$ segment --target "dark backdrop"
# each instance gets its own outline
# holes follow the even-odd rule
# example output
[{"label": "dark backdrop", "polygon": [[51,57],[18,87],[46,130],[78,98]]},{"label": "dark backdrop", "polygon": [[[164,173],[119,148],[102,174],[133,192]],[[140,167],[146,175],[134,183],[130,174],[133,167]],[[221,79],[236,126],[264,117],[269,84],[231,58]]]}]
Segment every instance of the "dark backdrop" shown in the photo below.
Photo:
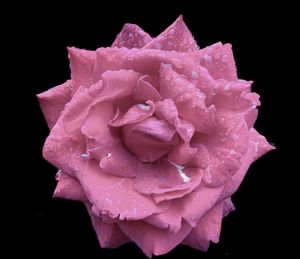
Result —
[{"label": "dark backdrop", "polygon": [[[110,45],[125,22],[136,23],[153,36],[157,35],[169,25],[181,14],[201,48],[219,41],[232,43],[240,79],[255,80],[253,90],[261,95],[262,104],[256,124],[256,129],[278,148],[254,162],[239,190],[232,198],[237,209],[224,219],[220,242],[216,245],[212,245],[206,254],[187,247],[180,246],[161,258],[241,258],[277,254],[282,251],[289,251],[289,241],[285,232],[287,225],[284,215],[291,212],[284,188],[291,180],[287,164],[290,142],[284,138],[284,132],[290,124],[288,115],[284,109],[288,109],[289,103],[287,93],[281,89],[291,87],[285,76],[285,56],[289,53],[290,21],[290,10],[281,4],[273,4],[266,7],[251,3],[230,7],[216,3],[210,5],[196,1],[185,1],[180,5],[172,3],[166,9],[158,2],[140,2],[136,5],[112,3],[112,5],[72,4],[66,7],[50,4],[29,5],[25,4],[12,8],[12,14],[5,26],[12,40],[15,74],[13,92],[18,108],[16,134],[21,154],[17,161],[15,160],[12,174],[17,185],[17,203],[14,199],[13,205],[17,206],[17,218],[18,228],[10,231],[14,252],[20,252],[24,257],[39,258],[146,258],[134,244],[128,244],[114,250],[103,249],[99,247],[85,208],[79,203],[51,198],[55,185],[55,169],[41,157],[42,144],[49,133],[37,101],[35,95],[68,79],[70,75],[66,47],[71,46],[89,49]],[[13,19],[15,24],[9,24]]]}]

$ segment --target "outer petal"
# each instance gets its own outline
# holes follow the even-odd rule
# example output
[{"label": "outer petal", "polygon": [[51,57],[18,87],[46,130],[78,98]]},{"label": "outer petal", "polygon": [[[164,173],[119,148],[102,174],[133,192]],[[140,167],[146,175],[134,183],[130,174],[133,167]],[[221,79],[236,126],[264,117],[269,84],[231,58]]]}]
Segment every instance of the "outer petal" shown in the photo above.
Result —
[{"label": "outer petal", "polygon": [[217,123],[215,128],[211,135],[207,136],[200,136],[194,141],[206,147],[209,154],[207,158],[209,162],[205,170],[205,175],[204,179],[206,184],[210,186],[221,186],[235,173],[236,173],[240,166],[240,158],[246,153],[249,143],[248,132],[248,127],[244,119],[243,114],[231,112],[226,112],[220,111],[217,114]]},{"label": "outer petal", "polygon": [[165,98],[169,98],[173,100],[178,108],[179,114],[182,117],[186,120],[192,123],[198,131],[205,133],[209,133],[214,125],[215,121],[215,107],[212,105],[206,108],[205,99],[205,95],[197,88],[192,84],[183,78],[173,70],[170,66],[162,64],[160,71],[160,75],[161,95]]},{"label": "outer petal", "polygon": [[74,171],[84,190],[90,203],[93,204],[93,213],[96,215],[107,214],[112,218],[118,218],[121,220],[127,219],[128,220],[137,220],[142,219],[151,215],[154,213],[160,213],[164,211],[168,208],[168,203],[156,205],[151,198],[142,195],[135,191],[133,185],[133,180],[129,178],[125,178],[115,177],[102,172],[95,160],[87,160],[83,158],[82,159],[79,154],[74,156],[70,164],[71,169]]},{"label": "outer petal", "polygon": [[158,36],[155,38],[145,46],[144,45],[145,50],[146,48],[163,50],[167,50],[169,51],[174,50],[178,52],[188,52],[198,50],[197,44],[196,43],[191,33],[185,24],[181,15],[180,17],[179,15],[178,19],[163,32]]},{"label": "outer petal", "polygon": [[213,243],[218,243],[221,230],[221,226],[223,215],[223,203],[219,203],[207,212],[199,221],[195,227],[184,241],[184,243],[192,247],[203,251],[207,251],[210,241],[215,242]]},{"label": "outer petal", "polygon": [[80,49],[73,47],[69,47],[68,50],[68,54],[70,62],[71,76],[73,84],[76,89],[81,85],[82,86],[88,86],[92,83],[91,78],[92,80],[92,74],[94,67],[96,58],[96,54],[95,51],[91,51],[82,49]]},{"label": "outer petal", "polygon": [[112,47],[117,47],[122,48],[120,47],[125,47],[129,49],[134,48],[141,48],[152,40],[151,36],[140,28],[140,27],[134,24],[125,23],[122,29],[122,30],[117,36],[113,44],[112,43]]},{"label": "outer petal", "polygon": [[258,133],[257,132],[253,127],[251,130],[250,128],[250,137],[249,146],[247,151],[244,155],[241,160],[241,166],[239,170],[237,171],[225,185],[224,188],[222,195],[219,199],[223,199],[230,196],[237,190],[241,183],[249,167],[253,161],[254,161],[264,154],[271,150],[276,149],[271,145],[270,145],[264,137]]},{"label": "outer petal", "polygon": [[95,231],[99,242],[101,247],[106,248],[116,248],[126,243],[130,242],[130,241],[126,235],[121,231],[117,224],[113,223],[106,223],[102,221],[101,217],[98,217],[93,214],[91,209],[91,205],[87,203],[86,202],[86,207],[89,213]]},{"label": "outer petal", "polygon": [[225,79],[229,81],[237,80],[237,75],[234,58],[233,56],[231,44],[227,44],[223,45],[222,43],[217,43],[210,46],[200,50],[202,57],[200,64],[208,69],[209,73],[213,76],[214,79]]},{"label": "outer petal", "polygon": [[57,184],[56,188],[54,192],[53,197],[58,198],[70,199],[71,200],[85,201],[87,200],[85,196],[84,192],[80,184],[76,179],[61,171],[57,175],[56,180],[58,181]]},{"label": "outer petal", "polygon": [[73,88],[71,80],[69,80],[65,82],[65,83],[52,88],[42,93],[37,95],[40,105],[49,128],[51,129],[57,121],[59,117],[64,109],[66,104],[71,100]]},{"label": "outer petal", "polygon": [[122,231],[142,249],[145,254],[149,257],[153,255],[159,255],[167,253],[183,241],[186,236],[190,233],[191,227],[187,223],[183,221],[181,229],[175,234],[171,232],[164,230],[158,229],[148,224],[141,221],[137,221],[131,222],[125,221],[118,224]]}]

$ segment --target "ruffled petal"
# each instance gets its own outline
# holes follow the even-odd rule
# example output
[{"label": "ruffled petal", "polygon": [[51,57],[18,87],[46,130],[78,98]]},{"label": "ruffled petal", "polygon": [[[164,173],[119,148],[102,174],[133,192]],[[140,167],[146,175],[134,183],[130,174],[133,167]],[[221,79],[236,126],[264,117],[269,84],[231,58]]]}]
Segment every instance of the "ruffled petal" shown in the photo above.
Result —
[{"label": "ruffled petal", "polygon": [[118,223],[118,224],[122,231],[134,242],[138,245],[149,258],[153,255],[161,255],[167,253],[183,241],[190,232],[191,228],[187,223],[183,221],[181,229],[174,235],[172,232],[156,228],[148,224],[141,221],[136,221],[132,222],[126,221]]},{"label": "ruffled petal", "polygon": [[98,48],[96,51],[96,59],[94,67],[92,74],[92,83],[96,83],[98,81],[102,78],[102,74],[107,71],[116,71],[124,68],[123,64],[125,57],[129,50],[125,48]]},{"label": "ruffled petal", "polygon": [[182,16],[180,15],[175,22],[171,25],[163,32],[143,47],[146,49],[154,49],[171,51],[172,50],[179,52],[190,52],[198,50],[197,45],[191,33],[184,22]]},{"label": "ruffled petal", "polygon": [[200,136],[195,141],[206,147],[209,154],[210,155],[206,157],[209,162],[204,172],[204,180],[206,185],[213,186],[221,186],[235,173],[236,173],[240,166],[240,158],[246,153],[249,143],[248,132],[248,127],[244,119],[243,114],[219,111],[217,114],[217,124],[210,136]]},{"label": "ruffled petal", "polygon": [[87,200],[85,196],[84,192],[80,184],[75,178],[70,176],[62,171],[61,171],[56,175],[57,185],[53,194],[54,199],[55,198],[61,198],[68,199],[72,200],[83,201],[83,202]]},{"label": "ruffled petal", "polygon": [[102,172],[96,160],[88,160],[81,157],[80,154],[75,154],[69,164],[70,168],[74,171],[76,176],[80,183],[89,201],[92,205],[93,213],[98,216],[102,214],[106,214],[113,218],[117,218],[121,220],[137,220],[142,219],[151,215],[154,213],[162,213],[168,208],[169,204],[168,202],[156,204],[154,202],[151,198],[141,194],[134,190],[133,181],[131,178],[123,178],[110,175]]},{"label": "ruffled petal", "polygon": [[205,100],[206,96],[197,88],[192,84],[186,80],[172,69],[169,65],[162,64],[160,70],[160,82],[161,90],[160,88],[161,95],[165,98],[169,98],[173,100],[177,107],[180,116],[193,124],[197,131],[205,133],[209,133],[213,127],[215,122],[215,107],[212,105],[206,108]]},{"label": "ruffled petal", "polygon": [[109,125],[115,127],[121,127],[128,124],[137,123],[142,121],[149,117],[153,115],[154,109],[154,105],[152,101],[149,100],[144,103],[137,104],[130,108],[125,114],[121,115],[119,115],[119,110],[116,115],[113,119],[109,121]]},{"label": "ruffled petal", "polygon": [[224,186],[224,189],[222,195],[219,199],[224,199],[231,196],[238,188],[240,185],[250,165],[257,159],[262,155],[274,149],[276,149],[271,145],[270,145],[264,137],[258,133],[257,132],[253,127],[249,132],[249,146],[246,153],[243,156],[240,161],[241,165],[239,169],[230,179]]},{"label": "ruffled petal", "polygon": [[143,76],[138,80],[138,81],[135,89],[132,96],[135,100],[140,101],[145,101],[149,100],[154,101],[161,100],[162,98],[160,94],[150,82],[146,81],[146,79],[149,79],[149,76],[147,75]]},{"label": "ruffled petal", "polygon": [[225,79],[229,81],[237,80],[237,75],[235,63],[233,55],[232,48],[231,44],[223,44],[220,42],[200,50],[201,55],[201,59],[200,64],[208,69],[209,73],[213,76],[214,79]]},{"label": "ruffled petal", "polygon": [[176,164],[184,165],[190,162],[195,156],[197,152],[197,148],[192,148],[189,143],[185,142],[182,142],[173,148],[171,152],[168,155],[168,159]]},{"label": "ruffled petal", "polygon": [[66,103],[67,103],[71,100],[73,88],[71,80],[69,80],[65,82],[65,83],[52,88],[44,92],[37,95],[40,105],[47,123],[50,129],[54,126],[65,107]]},{"label": "ruffled petal", "polygon": [[[202,177],[202,170],[195,168],[183,168],[179,169],[175,164],[167,161],[160,161],[155,163],[149,164],[142,164],[138,171],[136,178],[134,180],[134,188],[139,192],[143,194],[161,194],[169,192],[185,190],[192,190],[196,188],[200,184]],[[184,172],[186,178],[181,177]],[[186,182],[185,179],[190,179]]]},{"label": "ruffled petal", "polygon": [[92,213],[91,206],[90,204],[86,203],[86,207],[91,218],[92,224],[97,236],[99,243],[102,248],[116,248],[126,243],[130,242],[130,241],[127,236],[123,233],[117,224],[113,223],[105,223],[101,218],[96,216]]},{"label": "ruffled petal", "polygon": [[103,172],[113,175],[123,177],[135,177],[137,173],[139,162],[121,143],[118,144],[106,149],[108,151],[107,155],[102,158],[99,165]]},{"label": "ruffled petal", "polygon": [[213,207],[218,200],[221,194],[222,194],[223,186],[213,188],[202,185],[201,186],[189,194],[179,200],[174,206],[178,206],[178,209],[181,213],[181,217],[187,221],[191,226],[195,227],[198,222],[209,209]]},{"label": "ruffled petal", "polygon": [[145,120],[135,124],[131,124],[127,125],[123,128],[123,140],[127,148],[138,157],[140,161],[145,162],[152,162],[157,160],[170,151],[174,145],[178,144],[178,139],[175,134],[176,132],[175,128],[171,126],[167,123],[154,117],[150,117]]},{"label": "ruffled petal", "polygon": [[134,24],[125,23],[122,29],[122,30],[117,36],[113,44],[112,43],[112,47],[117,47],[122,48],[120,47],[125,47],[129,49],[134,48],[141,48],[151,41],[152,39],[150,35],[143,30],[138,26]]},{"label": "ruffled petal", "polygon": [[217,243],[219,242],[219,238],[221,230],[221,226],[223,215],[223,203],[219,203],[207,212],[198,222],[196,227],[192,230],[183,243],[192,247],[193,248],[198,249],[203,251],[207,251],[210,241]]},{"label": "ruffled petal", "polygon": [[96,57],[96,52],[83,49],[81,49],[73,47],[68,47],[68,57],[69,55],[71,74],[72,82],[76,90],[79,86],[88,86],[92,83],[91,78],[92,80],[92,73],[94,68]]},{"label": "ruffled petal", "polygon": [[189,142],[191,139],[193,135],[195,130],[194,126],[190,123],[182,120],[178,117],[179,115],[177,109],[172,99],[165,99],[162,101],[157,101],[155,104],[155,113],[158,118],[165,120],[170,124],[174,126],[175,126],[176,129],[178,133],[185,142]]}]

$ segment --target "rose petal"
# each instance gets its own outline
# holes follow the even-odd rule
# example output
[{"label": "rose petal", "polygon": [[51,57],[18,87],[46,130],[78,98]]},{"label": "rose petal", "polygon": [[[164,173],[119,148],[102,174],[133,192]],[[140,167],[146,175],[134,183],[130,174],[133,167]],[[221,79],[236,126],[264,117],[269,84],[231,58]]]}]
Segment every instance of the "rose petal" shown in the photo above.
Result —
[{"label": "rose petal", "polygon": [[75,178],[70,176],[62,171],[58,174],[57,175],[56,180],[58,181],[57,184],[56,188],[54,192],[53,197],[57,198],[61,198],[73,200],[83,201],[83,202],[87,200],[84,193],[82,188],[81,188],[80,184]]},{"label": "rose petal", "polygon": [[207,157],[209,163],[204,172],[205,177],[204,178],[205,184],[211,186],[221,186],[235,173],[236,173],[240,166],[240,159],[246,152],[249,144],[248,133],[248,128],[246,123],[242,114],[231,112],[218,111],[217,116],[217,120],[218,122],[214,130],[210,136],[199,136],[197,140],[195,137],[195,142],[199,143],[202,145],[206,146],[209,153],[209,157]]},{"label": "rose petal", "polygon": [[74,155],[69,164],[71,168],[75,173],[83,188],[90,203],[93,204],[94,215],[107,214],[112,218],[118,218],[121,220],[137,220],[142,219],[151,215],[154,213],[160,213],[166,210],[169,206],[168,202],[157,205],[151,198],[141,194],[134,190],[133,184],[133,180],[129,178],[116,177],[105,173],[100,169],[96,160],[90,160],[82,159],[78,153],[78,155]]},{"label": "rose petal", "polygon": [[231,44],[223,44],[219,42],[219,43],[214,44],[201,50],[200,51],[202,58],[200,64],[208,69],[209,73],[213,76],[214,79],[225,79],[229,81],[237,80],[237,74]]},{"label": "rose petal", "polygon": [[92,73],[94,68],[96,58],[96,54],[95,51],[91,51],[77,48],[73,47],[68,47],[68,54],[70,62],[71,75],[72,81],[73,84],[76,89],[81,85],[82,86],[87,86],[91,84]]},{"label": "rose petal", "polygon": [[104,248],[116,248],[126,243],[130,242],[130,241],[127,236],[123,233],[117,224],[113,223],[105,223],[101,218],[94,215],[91,210],[91,205],[87,203],[86,202],[86,207],[91,218],[91,220],[99,242],[101,247]]},{"label": "rose petal", "polygon": [[251,92],[251,87],[252,81],[239,80],[230,82],[223,80],[218,80],[216,86],[214,89],[215,96],[214,94],[213,102],[217,109],[223,109],[240,112],[244,112],[254,108],[260,105],[259,99],[259,95],[255,93]]},{"label": "rose petal", "polygon": [[127,125],[123,128],[123,140],[127,148],[132,152],[138,157],[140,161],[145,162],[152,162],[160,158],[171,150],[173,146],[177,144],[178,140],[175,134],[175,128],[171,126],[167,123],[154,117],[150,117],[145,120],[135,124],[131,124]]},{"label": "rose petal", "polygon": [[98,81],[102,78],[102,74],[107,71],[115,71],[124,68],[123,64],[125,56],[128,52],[128,49],[122,48],[98,48],[96,51],[96,59],[92,75],[92,83],[96,83]]},{"label": "rose petal", "polygon": [[223,203],[223,215],[224,217],[228,215],[231,211],[235,210],[235,208],[231,200],[231,198],[228,198],[224,200]]},{"label": "rose petal", "polygon": [[237,172],[236,172],[224,186],[224,189],[222,195],[219,199],[223,199],[229,197],[237,190],[241,183],[251,163],[267,152],[274,149],[274,147],[268,143],[266,139],[261,135],[253,128],[248,132],[250,133],[249,138],[249,146],[247,151],[243,156],[241,159],[241,166]]},{"label": "rose petal", "polygon": [[198,222],[209,209],[213,207],[218,200],[223,190],[223,186],[213,188],[204,186],[205,185],[199,185],[201,186],[189,194],[179,200],[176,206],[180,206],[180,211],[181,217],[185,219],[191,226],[195,227]]},{"label": "rose petal", "polygon": [[168,155],[168,160],[169,160],[177,164],[183,165],[186,164],[192,160],[195,156],[197,152],[197,148],[192,148],[189,143],[183,142],[173,148],[171,152]]},{"label": "rose petal", "polygon": [[198,50],[197,45],[191,33],[184,22],[181,14],[175,22],[171,25],[163,32],[143,47],[147,49],[169,50],[168,51],[174,50],[178,52],[189,52],[193,51]]},{"label": "rose petal", "polygon": [[134,48],[141,48],[145,45],[152,40],[151,36],[140,28],[140,27],[134,24],[125,23],[122,29],[122,30],[117,36],[113,44],[112,43],[112,47],[117,47],[122,48],[120,47],[125,47],[129,49]]},{"label": "rose petal", "polygon": [[51,88],[48,90],[44,92],[37,95],[40,105],[47,123],[50,129],[54,126],[65,107],[66,103],[68,103],[70,100],[72,96],[72,90],[73,88],[71,80],[69,80],[64,83],[55,87]]},{"label": "rose petal", "polygon": [[152,196],[153,200],[157,203],[164,201],[175,199],[183,197],[189,193],[190,193],[194,190],[191,188],[190,189],[180,190],[170,191],[165,193],[157,194],[152,194]]},{"label": "rose petal", "polygon": [[193,135],[195,130],[194,126],[190,123],[180,119],[177,109],[172,99],[165,99],[162,101],[157,101],[155,104],[155,114],[156,114],[158,118],[165,120],[169,123],[175,127],[178,133],[185,142],[189,142],[191,139]]},{"label": "rose petal", "polygon": [[102,158],[99,165],[103,172],[113,175],[123,177],[135,177],[136,175],[139,163],[137,159],[125,148],[123,146],[120,142],[119,144],[112,146],[111,150],[108,151],[107,155]]},{"label": "rose petal", "polygon": [[118,224],[122,231],[134,242],[138,245],[149,258],[153,255],[159,255],[167,253],[175,247],[182,242],[182,240],[191,232],[191,227],[187,223],[183,221],[181,229],[174,235],[172,232],[158,229],[148,224],[141,221],[127,222],[129,221],[123,221]]},{"label": "rose petal", "polygon": [[173,100],[177,107],[179,112],[179,115],[185,119],[193,124],[197,131],[201,132],[206,133],[210,132],[215,122],[215,107],[212,105],[206,108],[205,100],[205,96],[200,90],[183,78],[178,74],[168,65],[162,64],[160,70],[160,75],[161,95],[165,98],[169,98]]},{"label": "rose petal", "polygon": [[196,188],[200,184],[202,177],[202,171],[195,168],[186,168],[182,169],[186,176],[190,178],[189,182],[185,182],[183,178],[182,178],[178,169],[175,165],[167,161],[160,161],[155,163],[149,164],[143,164],[139,169],[136,177],[134,180],[134,188],[139,192],[143,194],[160,194],[168,192],[179,191],[188,189],[189,190]]},{"label": "rose petal", "polygon": [[151,83],[146,81],[149,77],[150,76],[142,76],[138,81],[132,97],[136,100],[139,101],[145,101],[149,100],[154,101],[161,100],[162,98],[159,92],[153,87]]},{"label": "rose petal", "polygon": [[220,204],[216,205],[205,214],[198,222],[196,227],[192,230],[183,243],[188,245],[193,248],[198,249],[203,251],[207,251],[210,241],[217,243],[219,242],[219,239],[223,214],[223,203],[218,203]]},{"label": "rose petal", "polygon": [[154,109],[154,105],[152,101],[148,100],[145,104],[141,103],[142,104],[137,104],[132,107],[122,116],[118,116],[109,121],[109,125],[115,127],[120,127],[129,124],[140,122],[153,115]]}]

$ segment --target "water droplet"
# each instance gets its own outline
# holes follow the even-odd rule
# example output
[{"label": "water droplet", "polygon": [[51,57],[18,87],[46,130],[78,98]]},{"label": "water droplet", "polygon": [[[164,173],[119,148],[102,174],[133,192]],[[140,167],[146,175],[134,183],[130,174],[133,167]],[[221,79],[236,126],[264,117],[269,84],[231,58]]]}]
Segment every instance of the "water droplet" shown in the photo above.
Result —
[{"label": "water droplet", "polygon": [[154,44],[154,47],[157,49],[161,49],[162,45],[161,47],[161,43],[157,42]]},{"label": "water droplet", "polygon": [[175,31],[175,29],[171,29],[169,32],[169,35],[174,35]]},{"label": "water droplet", "polygon": [[204,54],[204,60],[209,62],[210,60],[211,62],[211,56],[207,54]]},{"label": "water droplet", "polygon": [[147,104],[138,104],[138,107],[143,110],[150,110],[150,106]]},{"label": "water droplet", "polygon": [[86,153],[82,153],[79,155],[83,158],[88,158],[89,156],[90,155]]},{"label": "water droplet", "polygon": [[62,173],[62,171],[60,170],[56,173],[55,178],[57,180],[59,180]]},{"label": "water droplet", "polygon": [[193,78],[195,79],[199,78],[199,76],[197,72],[196,71],[192,71],[191,73]]},{"label": "water droplet", "polygon": [[166,80],[169,80],[167,81],[171,80],[171,75],[169,74],[166,75]]}]

